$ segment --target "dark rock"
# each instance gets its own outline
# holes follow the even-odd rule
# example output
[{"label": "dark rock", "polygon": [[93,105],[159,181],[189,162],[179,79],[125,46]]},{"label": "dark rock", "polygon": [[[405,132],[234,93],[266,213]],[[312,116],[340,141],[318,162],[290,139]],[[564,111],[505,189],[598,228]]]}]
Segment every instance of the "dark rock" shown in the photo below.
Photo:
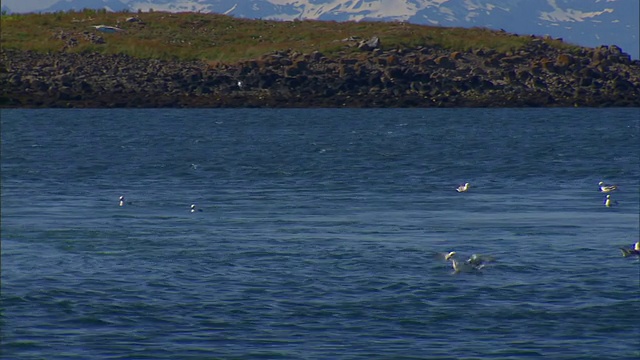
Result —
[{"label": "dark rock", "polygon": [[525,61],[525,58],[521,56],[516,55],[514,56],[509,56],[501,58],[500,59],[499,61],[503,63],[509,64],[513,64],[522,63]]},{"label": "dark rock", "polygon": [[442,68],[451,69],[455,67],[455,63],[447,56],[440,56],[434,60],[435,64]]},{"label": "dark rock", "polygon": [[[425,47],[385,50],[376,47],[366,54],[342,55],[330,58],[318,52],[303,54],[288,50],[267,54],[258,59],[231,64],[216,64],[138,59],[123,55],[80,54],[63,52],[45,54],[4,49],[0,54],[0,107],[246,107],[383,106],[387,107],[408,106],[431,107],[484,106],[640,106],[640,61],[631,61],[628,56],[615,46],[573,51],[569,54],[547,46],[534,38],[525,50],[500,54],[492,49],[461,53]],[[69,39],[77,35],[63,33],[57,35]]]},{"label": "dark rock", "polygon": [[362,50],[369,51],[379,48],[381,44],[380,40],[376,35],[368,40],[364,40],[359,43],[358,48]]}]

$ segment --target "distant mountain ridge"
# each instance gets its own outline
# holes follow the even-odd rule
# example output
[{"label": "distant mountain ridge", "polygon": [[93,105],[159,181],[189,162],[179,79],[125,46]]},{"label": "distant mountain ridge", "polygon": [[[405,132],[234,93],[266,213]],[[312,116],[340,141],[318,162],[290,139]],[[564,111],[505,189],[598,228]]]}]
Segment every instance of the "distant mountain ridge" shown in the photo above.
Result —
[{"label": "distant mountain ridge", "polygon": [[458,27],[484,27],[522,34],[549,35],[562,38],[568,42],[584,46],[617,45],[636,59],[640,57],[639,26],[640,1],[635,0],[428,0],[60,0],[49,7],[33,10],[45,12],[103,8],[112,11],[127,10],[131,11],[206,12],[222,13],[242,18],[257,18],[279,20],[309,19],[341,21],[403,21],[418,24]]}]

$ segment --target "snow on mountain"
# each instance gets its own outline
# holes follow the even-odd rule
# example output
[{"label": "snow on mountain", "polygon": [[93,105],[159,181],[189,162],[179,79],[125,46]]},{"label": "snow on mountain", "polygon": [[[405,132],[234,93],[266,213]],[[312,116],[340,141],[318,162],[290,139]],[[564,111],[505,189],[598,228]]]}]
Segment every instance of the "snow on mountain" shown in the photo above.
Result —
[{"label": "snow on mountain", "polygon": [[206,12],[225,13],[222,11],[213,5],[216,1],[198,0],[141,0],[143,1],[135,0],[129,0],[128,3],[131,10],[140,11],[147,11],[152,10],[156,11],[177,12]]},{"label": "snow on mountain", "polygon": [[129,10],[129,5],[119,0],[60,0],[49,7],[42,10],[44,12],[50,12],[74,10],[91,9],[103,9],[114,12],[116,11]]},{"label": "snow on mountain", "polygon": [[[355,1],[333,0],[328,0],[323,2],[313,1],[307,1],[267,0],[273,4],[283,6],[291,5],[295,12],[292,16],[297,18],[310,19],[316,19],[347,20],[358,21],[367,19],[372,20],[406,20],[412,15],[424,7],[429,5],[432,1],[425,1],[417,2],[402,0],[361,0]],[[272,18],[283,18],[292,17],[285,14],[276,14],[271,15]]]},{"label": "snow on mountain", "polygon": [[[639,57],[639,25],[640,1],[636,0],[59,0],[53,6],[32,11],[52,11],[88,8],[103,8],[114,11],[125,9],[136,11],[203,12],[221,13],[243,18],[255,18],[281,20],[308,19],[342,21],[405,21],[418,24],[463,27],[484,27],[522,34],[549,35],[562,38],[568,42],[591,47],[616,44],[635,58]],[[12,2],[24,0],[3,0],[10,7]]]}]

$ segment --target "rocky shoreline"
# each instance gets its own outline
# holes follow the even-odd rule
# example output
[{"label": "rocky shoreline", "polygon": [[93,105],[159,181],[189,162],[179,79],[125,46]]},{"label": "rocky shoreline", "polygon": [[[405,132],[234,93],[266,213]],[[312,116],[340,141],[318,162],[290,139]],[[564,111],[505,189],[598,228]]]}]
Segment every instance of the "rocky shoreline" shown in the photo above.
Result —
[{"label": "rocky shoreline", "polygon": [[124,55],[81,54],[63,51],[49,54],[3,49],[0,53],[0,108],[52,108],[65,107],[90,108],[165,107],[569,107],[640,107],[640,60],[633,60],[616,45],[569,52],[548,45],[544,38],[532,38],[529,46],[514,53],[501,53],[490,50],[455,52],[425,47],[385,50],[380,46],[384,39],[345,39],[346,45],[359,46],[360,50],[329,58],[319,52],[305,54],[292,51],[280,51],[264,55],[258,59],[229,64],[139,59]]}]

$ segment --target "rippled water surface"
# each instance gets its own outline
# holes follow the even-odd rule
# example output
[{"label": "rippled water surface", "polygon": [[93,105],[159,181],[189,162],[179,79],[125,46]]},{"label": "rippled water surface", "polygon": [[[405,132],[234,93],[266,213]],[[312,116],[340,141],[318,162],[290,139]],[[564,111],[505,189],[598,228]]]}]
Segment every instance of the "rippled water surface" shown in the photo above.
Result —
[{"label": "rippled water surface", "polygon": [[[545,357],[551,359],[636,359],[640,357],[640,261],[622,257],[618,248],[632,246],[639,234],[640,122],[637,109],[606,109],[300,110],[2,110],[2,227],[1,358],[6,359],[191,359],[214,358],[253,359],[516,359]],[[478,272],[455,274],[442,255],[454,249],[461,259],[474,253],[491,255],[496,260]],[[619,205],[607,209],[597,184],[600,180],[620,186],[612,195]],[[458,194],[454,188],[467,181],[471,191]],[[117,206],[120,195],[127,199],[124,207]],[[191,204],[203,211],[188,212]]]}]

